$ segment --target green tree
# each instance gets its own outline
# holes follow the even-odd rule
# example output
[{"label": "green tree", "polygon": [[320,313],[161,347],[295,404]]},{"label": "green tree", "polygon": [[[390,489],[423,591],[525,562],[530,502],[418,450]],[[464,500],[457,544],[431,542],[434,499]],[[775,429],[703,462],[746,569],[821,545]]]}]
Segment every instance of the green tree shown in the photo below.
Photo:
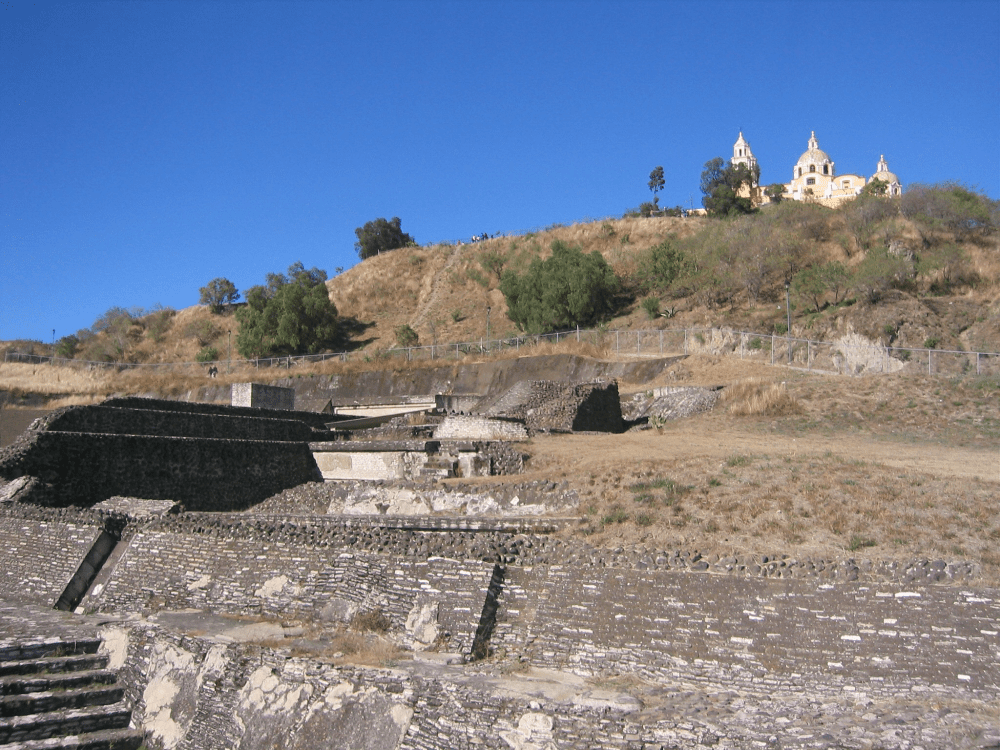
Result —
[{"label": "green tree", "polygon": [[395,328],[394,332],[398,344],[402,347],[413,347],[418,345],[419,337],[416,331],[408,324],[405,324]]},{"label": "green tree", "polygon": [[798,299],[811,302],[815,310],[819,311],[822,306],[825,295],[832,292],[834,296],[834,304],[838,303],[842,294],[847,288],[850,282],[850,272],[839,262],[834,261],[821,265],[815,265],[798,272],[791,282],[791,291]]},{"label": "green tree", "polygon": [[511,271],[505,272],[500,286],[508,305],[507,315],[521,330],[530,333],[539,333],[595,323],[613,311],[614,296],[619,287],[617,278],[602,256],[596,251],[586,255],[577,247],[571,247],[559,240],[551,244],[552,255],[544,261],[536,258],[524,275],[518,275]]},{"label": "green tree", "polygon": [[663,166],[657,166],[651,171],[648,186],[653,194],[653,204],[658,207],[658,201],[657,192],[663,189],[665,183]]},{"label": "green tree", "polygon": [[60,338],[56,345],[55,352],[55,356],[60,358],[71,359],[73,358],[80,344],[80,340],[77,335],[71,334]]},{"label": "green tree", "polygon": [[888,289],[904,286],[912,280],[914,273],[913,264],[905,259],[882,249],[869,251],[864,259],[855,269],[852,278],[852,285],[860,298],[872,304],[877,303]]},{"label": "green tree", "polygon": [[705,163],[701,178],[701,190],[704,195],[702,202],[710,215],[719,217],[753,213],[755,209],[749,194],[750,188],[757,184],[759,177],[759,167],[750,168],[745,164],[726,164],[722,158],[717,157]]},{"label": "green tree", "polygon": [[240,295],[235,285],[228,279],[220,277],[210,281],[207,285],[199,289],[200,297],[200,304],[208,305],[213,314],[220,314],[225,306],[237,302]]},{"label": "green tree", "polygon": [[684,253],[675,247],[669,239],[664,241],[640,254],[635,278],[643,292],[648,293],[654,292],[659,293],[665,292],[690,266]]},{"label": "green tree", "polygon": [[236,341],[237,349],[246,359],[270,355],[314,354],[334,345],[338,331],[338,316],[336,308],[330,299],[325,283],[327,277],[326,272],[316,268],[306,269],[298,262],[289,267],[288,274],[267,274],[267,286],[255,286],[246,292],[247,305],[236,310],[236,316],[241,325]]},{"label": "green tree", "polygon": [[885,197],[887,192],[888,186],[887,182],[877,178],[876,178],[866,184],[861,193],[862,195],[874,197]]},{"label": "green tree", "polygon": [[401,221],[399,217],[393,217],[390,221],[380,217],[354,230],[357,237],[355,248],[362,260],[379,254],[383,251],[387,251],[416,244],[413,238],[401,230]]},{"label": "green tree", "polygon": [[764,194],[770,199],[772,203],[780,203],[783,198],[785,187],[785,185],[781,183],[774,183],[764,189]]}]

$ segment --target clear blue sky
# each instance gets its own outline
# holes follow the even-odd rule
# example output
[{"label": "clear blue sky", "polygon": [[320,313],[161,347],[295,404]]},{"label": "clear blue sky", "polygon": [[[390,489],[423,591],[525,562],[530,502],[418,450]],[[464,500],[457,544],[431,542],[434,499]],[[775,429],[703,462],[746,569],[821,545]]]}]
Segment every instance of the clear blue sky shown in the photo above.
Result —
[{"label": "clear blue sky", "polygon": [[0,2],[0,339],[29,338],[49,341],[88,326],[109,307],[197,304],[199,286],[222,275],[244,290],[297,260],[329,271],[356,264],[354,229],[374,218],[396,216],[420,244],[617,215],[651,197],[646,184],[654,166],[665,167],[662,205],[700,205],[699,178],[704,161],[729,156],[741,128],[761,165],[763,183],[786,182],[813,129],[840,172],[873,173],[881,153],[905,184],[959,180],[1000,198],[1000,2],[405,2]]}]

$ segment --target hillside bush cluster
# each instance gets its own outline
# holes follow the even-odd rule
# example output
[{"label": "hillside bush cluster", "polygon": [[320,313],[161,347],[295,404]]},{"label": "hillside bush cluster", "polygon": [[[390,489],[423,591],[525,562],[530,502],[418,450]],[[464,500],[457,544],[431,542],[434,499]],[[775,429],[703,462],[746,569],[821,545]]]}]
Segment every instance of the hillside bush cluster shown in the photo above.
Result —
[{"label": "hillside bush cluster", "polygon": [[[716,211],[722,218],[688,225],[693,231],[677,235],[643,233],[605,221],[590,239],[605,251],[585,253],[580,246],[557,240],[546,251],[535,233],[482,246],[445,277],[454,285],[470,280],[488,290],[499,287],[507,302],[509,319],[522,331],[532,334],[600,324],[636,306],[652,319],[673,314],[675,308],[663,300],[685,298],[710,309],[783,302],[786,285],[794,302],[814,313],[853,299],[875,304],[894,288],[942,295],[981,283],[970,254],[976,246],[994,242],[1000,223],[1000,203],[966,186],[952,182],[936,185],[911,185],[901,197],[884,197],[876,189],[834,210],[809,202],[783,201],[744,214],[743,207]],[[245,291],[246,302],[234,310],[238,327],[230,325],[239,355],[249,358],[315,353],[343,344],[338,338],[343,328],[326,288],[327,272],[295,263],[284,273],[268,274],[264,284]],[[14,349],[91,361],[134,362],[173,331],[177,318],[174,309],[158,306],[148,309],[115,307],[101,314],[90,327],[62,337],[54,344],[19,345]],[[196,343],[202,359],[217,357],[227,328],[210,318],[185,316],[184,326],[173,335]],[[377,220],[358,230],[360,253],[370,253],[413,242],[394,220]],[[200,301],[215,313],[232,312],[240,292],[221,276],[200,289]],[[729,174],[725,165],[708,163],[705,185],[716,197],[735,200],[746,174]],[[412,346],[419,342],[418,332],[407,323],[393,327],[398,345]],[[460,306],[445,313],[456,326],[468,318]],[[661,185],[657,169],[649,176],[654,198]],[[831,260],[831,246],[843,249],[844,260]]]},{"label": "hillside bush cluster", "polygon": [[338,332],[338,313],[329,296],[326,285],[327,273],[317,268],[305,269],[301,262],[289,266],[287,274],[267,274],[266,285],[253,286],[246,293],[246,305],[235,312],[240,326],[235,345],[242,356],[249,359],[267,356],[281,356],[297,354],[314,354],[335,345]]},{"label": "hillside bush cluster", "polygon": [[[838,304],[849,294],[874,304],[890,289],[925,289],[936,294],[977,283],[978,278],[959,242],[983,241],[1000,227],[1000,203],[954,182],[934,186],[915,185],[899,199],[866,194],[833,210],[815,204],[786,201],[746,215],[734,210],[683,241],[672,237],[638,254],[636,272],[627,280],[636,294],[687,296],[710,308],[734,305],[743,300],[753,307],[763,300],[780,298],[786,283],[798,301],[817,311],[828,304]],[[819,256],[819,243],[836,240],[853,261],[851,266]],[[918,248],[908,246],[905,225],[915,228],[921,242]]]},{"label": "hillside bush cluster", "polygon": [[599,252],[584,255],[579,247],[571,247],[559,240],[551,244],[552,255],[544,261],[536,258],[524,274],[506,271],[499,286],[507,301],[509,318],[523,331],[533,334],[574,327],[592,325],[610,315],[614,310],[614,298],[619,286],[618,278]]}]

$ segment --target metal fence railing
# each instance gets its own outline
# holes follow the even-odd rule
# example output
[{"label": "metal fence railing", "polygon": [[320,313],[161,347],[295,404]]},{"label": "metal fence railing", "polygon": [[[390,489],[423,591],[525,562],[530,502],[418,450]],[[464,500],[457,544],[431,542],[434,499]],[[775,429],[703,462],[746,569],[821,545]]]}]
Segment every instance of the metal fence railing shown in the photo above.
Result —
[{"label": "metal fence railing", "polygon": [[732,356],[771,365],[788,365],[805,369],[850,375],[899,372],[935,375],[1000,375],[1000,353],[887,346],[856,336],[849,336],[833,342],[712,327],[645,330],[578,329],[538,335],[523,335],[466,342],[435,344],[412,347],[395,347],[385,350],[329,353],[268,358],[166,363],[94,362],[6,351],[4,361],[88,369],[200,371],[215,367],[218,372],[246,369],[290,368],[303,364],[336,360],[342,362],[372,362],[404,359],[408,361],[461,359],[469,355],[494,354],[535,349],[550,343],[574,342],[591,345],[619,356],[653,357],[666,355],[704,353],[720,356]]}]

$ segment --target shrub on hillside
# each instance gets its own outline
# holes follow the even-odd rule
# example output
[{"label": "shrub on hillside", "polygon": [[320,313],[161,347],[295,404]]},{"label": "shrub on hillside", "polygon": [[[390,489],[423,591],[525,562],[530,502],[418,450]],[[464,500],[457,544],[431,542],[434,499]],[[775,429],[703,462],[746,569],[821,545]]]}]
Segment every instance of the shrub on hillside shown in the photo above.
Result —
[{"label": "shrub on hillside", "polygon": [[176,312],[173,308],[158,306],[147,314],[143,320],[146,328],[146,335],[156,343],[160,343],[169,329],[171,325]]},{"label": "shrub on hillside", "polygon": [[141,334],[141,330],[136,324],[136,319],[142,313],[139,308],[126,309],[118,306],[109,309],[96,320],[90,328],[96,333],[104,334],[101,338],[91,343],[90,350],[95,360],[120,362],[125,360],[135,341]]},{"label": "shrub on hillside", "polygon": [[74,357],[80,344],[80,341],[77,335],[71,334],[59,339],[56,345],[55,352],[55,356],[60,358],[71,359]]},{"label": "shrub on hillside", "polygon": [[196,361],[200,363],[205,363],[218,361],[219,357],[218,351],[215,347],[207,346],[201,349],[196,355]]},{"label": "shrub on hillside", "polygon": [[638,259],[638,268],[635,274],[635,278],[641,290],[646,293],[662,293],[668,290],[678,278],[687,272],[689,264],[684,252],[679,249],[669,240],[664,241],[641,253]]},{"label": "shrub on hillside", "polygon": [[910,186],[900,199],[900,210],[904,216],[914,222],[926,247],[934,244],[941,232],[950,232],[957,241],[982,237],[996,230],[1000,224],[1000,202],[991,200],[984,194],[973,190],[957,182],[948,182],[930,186],[918,184]]},{"label": "shrub on hillside", "polygon": [[903,288],[912,282],[914,275],[914,264],[904,258],[880,249],[868,252],[864,260],[855,268],[852,278],[852,286],[859,298],[870,303],[876,303],[886,291],[892,288]]},{"label": "shrub on hillside", "polygon": [[195,339],[200,346],[206,346],[216,339],[221,333],[221,329],[211,321],[203,319],[191,322],[184,329],[184,336]]},{"label": "shrub on hillside", "polygon": [[878,244],[886,248],[891,239],[898,234],[898,229],[892,220],[900,214],[900,202],[893,198],[882,198],[864,195],[846,203],[840,209],[846,226],[859,249],[869,249]]},{"label": "shrub on hillside", "polygon": [[851,278],[850,271],[841,263],[834,260],[825,264],[811,266],[800,271],[793,279],[791,283],[792,292],[798,300],[810,302],[818,313],[821,308],[827,293],[833,293],[833,304],[838,304],[849,286]]},{"label": "shrub on hillside", "polygon": [[657,318],[660,314],[660,301],[658,298],[650,296],[643,299],[640,304],[650,320]]},{"label": "shrub on hillside", "polygon": [[253,286],[246,294],[246,305],[235,312],[241,326],[236,341],[237,349],[244,358],[255,358],[271,355],[313,354],[334,345],[338,331],[338,312],[329,297],[326,285],[326,272],[316,268],[306,269],[299,261],[288,268],[288,274],[267,274],[267,286]]},{"label": "shrub on hillside", "polygon": [[418,345],[419,337],[416,331],[409,324],[405,324],[395,328],[395,335],[397,343],[403,347],[413,347]]},{"label": "shrub on hillside", "polygon": [[508,308],[507,315],[521,330],[530,333],[542,333],[577,326],[593,325],[614,310],[614,298],[619,286],[617,277],[602,256],[596,251],[585,256],[578,247],[571,247],[560,241],[553,241],[552,255],[543,261],[536,258],[522,276],[509,271],[505,272],[500,287],[506,299]]}]

